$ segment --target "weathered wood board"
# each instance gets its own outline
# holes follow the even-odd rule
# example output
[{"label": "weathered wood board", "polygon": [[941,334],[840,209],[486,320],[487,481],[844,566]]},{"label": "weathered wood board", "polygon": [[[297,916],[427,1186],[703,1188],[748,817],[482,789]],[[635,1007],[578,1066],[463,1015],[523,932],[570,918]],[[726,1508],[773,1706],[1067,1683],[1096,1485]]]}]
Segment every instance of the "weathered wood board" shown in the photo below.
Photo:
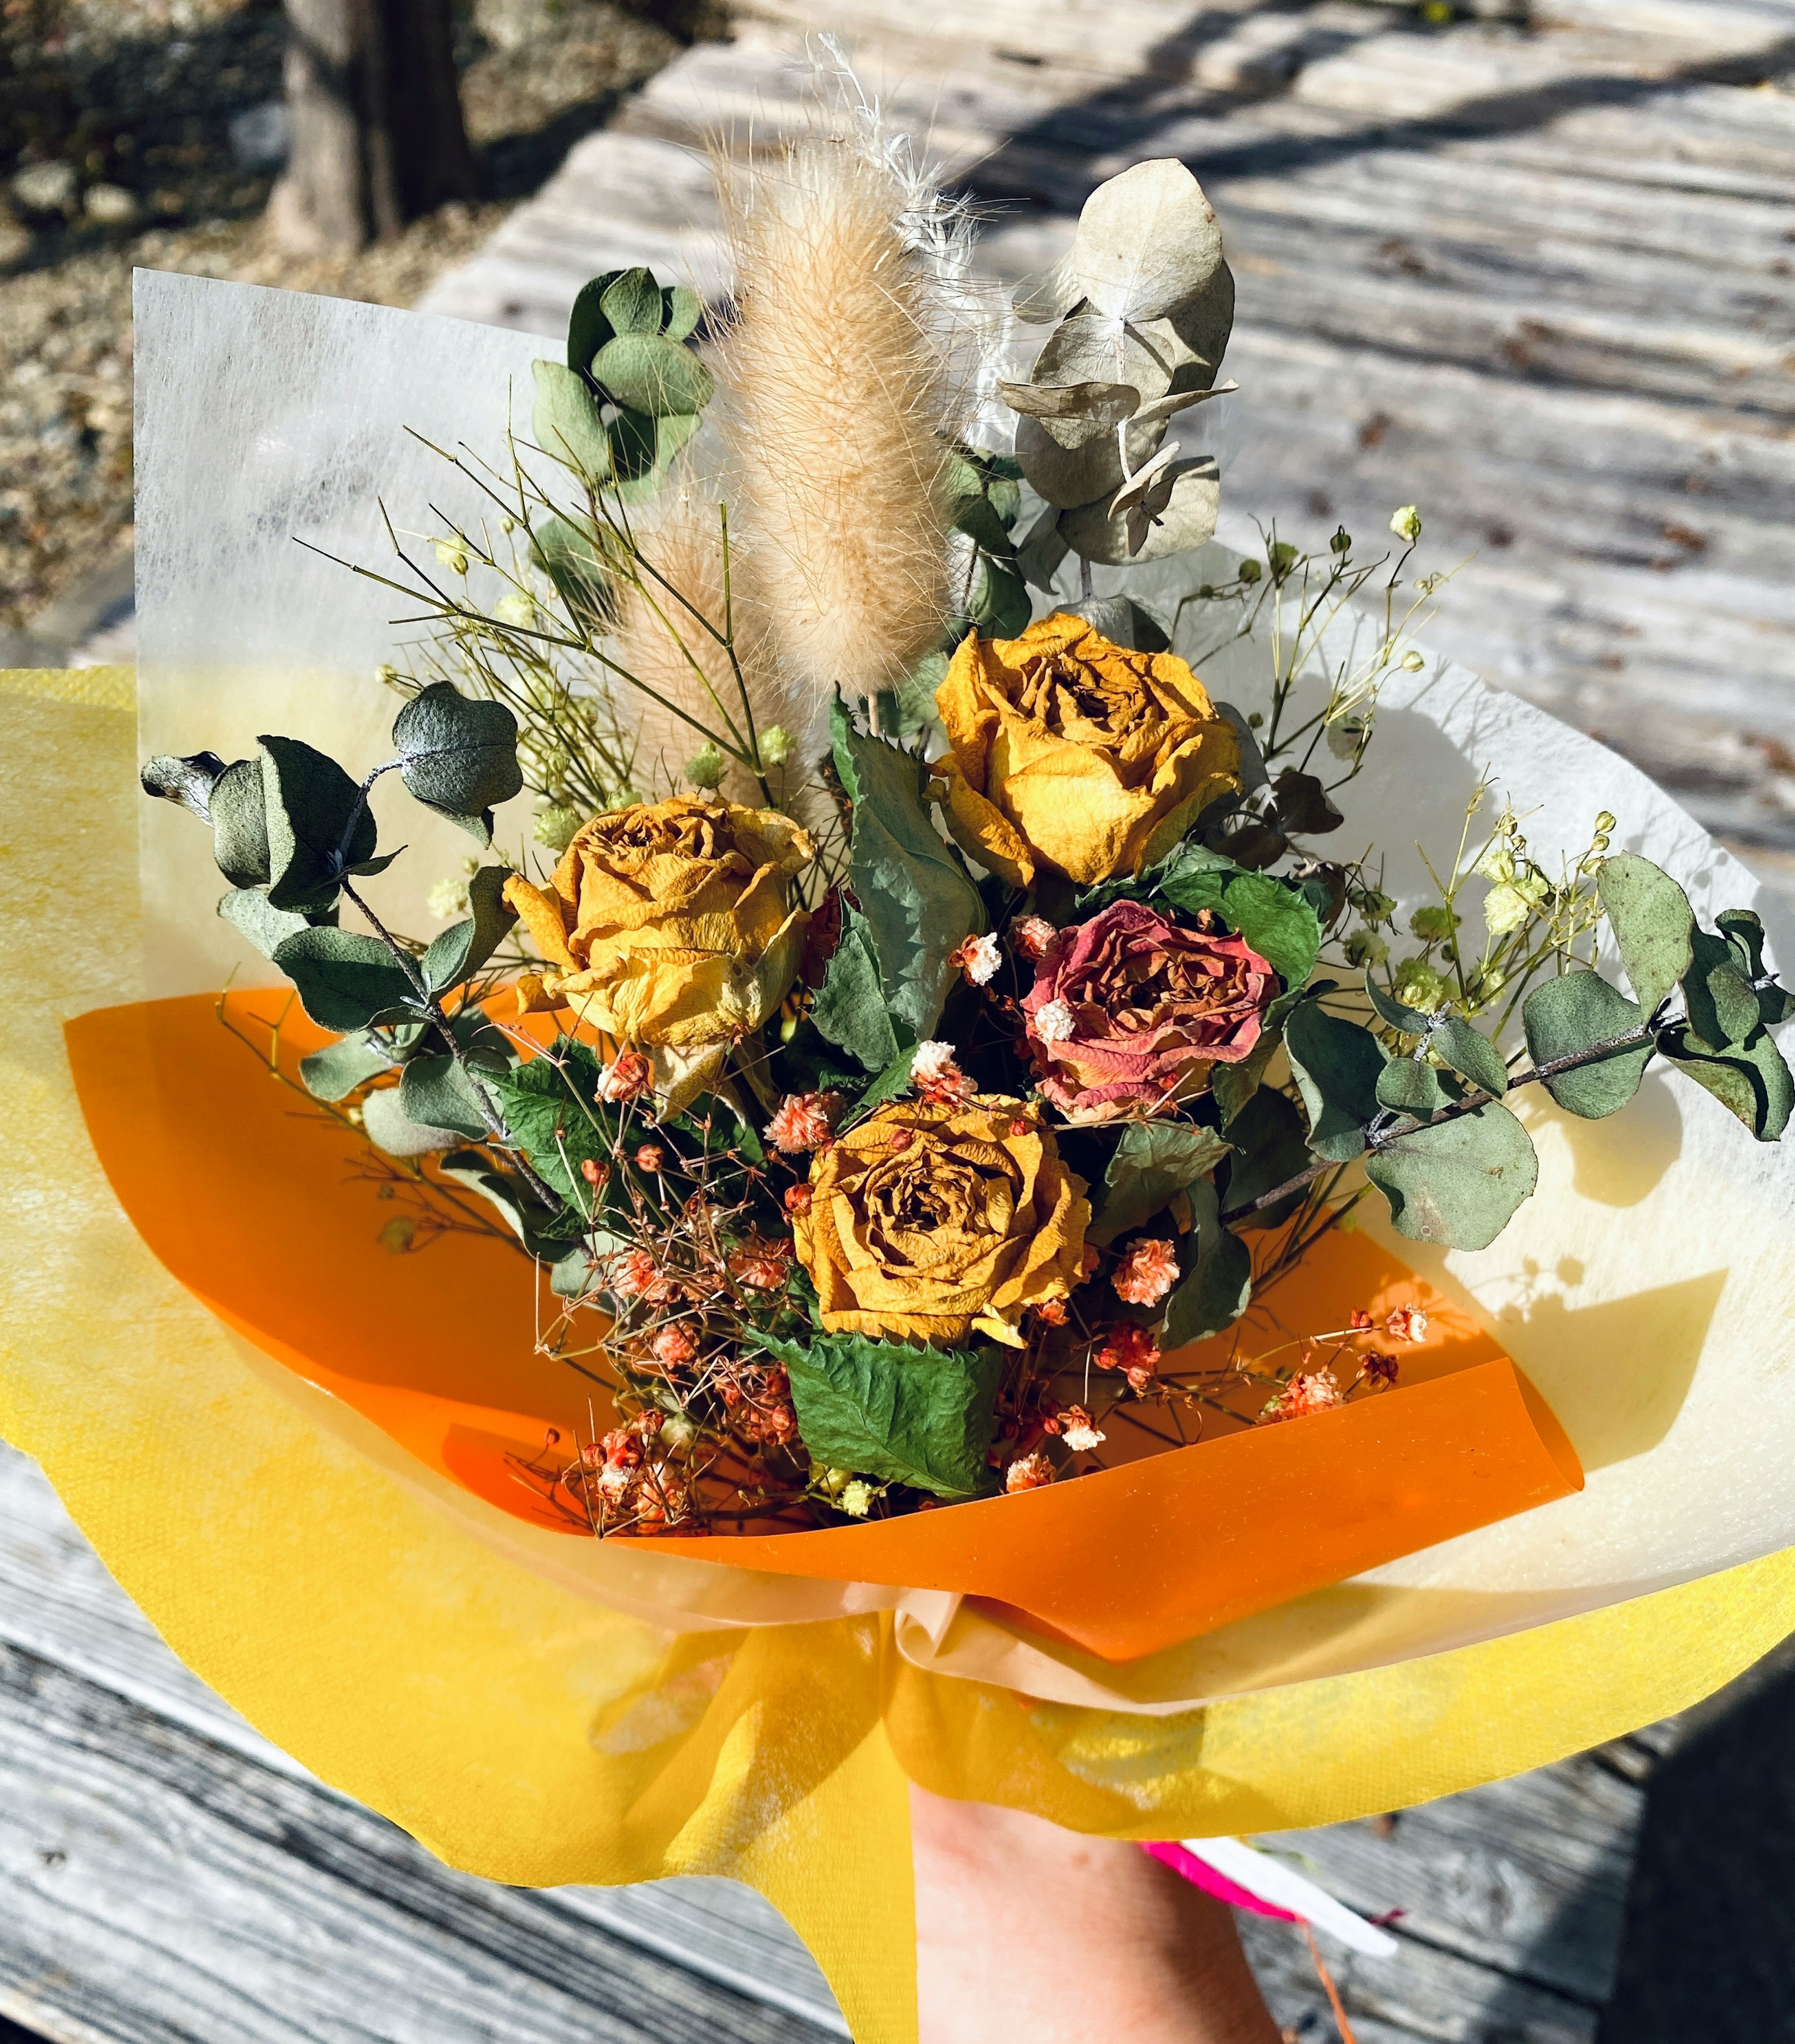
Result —
[{"label": "weathered wood board", "polygon": [[[0,1447],[0,2014],[60,2044],[169,2044],[192,2037],[256,2044],[534,2043],[552,2028],[600,2039],[798,2041],[845,2033],[831,1996],[797,1938],[757,1896],[726,1881],[678,1881],[626,1889],[513,1890],[448,1872],[398,1830],[322,1785],[267,1742],[178,1662],[106,1573],[33,1463]],[[1366,1914],[1398,1908],[1399,1958],[1373,1964],[1329,1950],[1366,2044],[1514,2034],[1536,2044],[1589,2044],[1611,1974],[1647,1746],[1634,1742],[1380,1822],[1266,1839]],[[1256,1919],[1245,1924],[1249,1950],[1281,2023],[1306,2036],[1326,2008],[1304,1944],[1290,1926]]]},{"label": "weathered wood board", "polygon": [[747,0],[732,42],[694,48],[656,78],[471,263],[434,288],[432,309],[559,333],[574,289],[593,268],[652,256],[709,289],[723,282],[701,148],[767,149],[807,118],[809,33],[837,32],[894,123],[917,131],[989,208],[985,259],[1006,279],[1043,267],[1066,244],[1077,207],[1095,182],[1146,156],[1178,155],[1199,175],[1221,214],[1240,290],[1229,367],[1243,390],[1204,414],[1224,459],[1228,506],[1317,545],[1339,522],[1374,537],[1400,503],[1422,505],[1432,566],[1460,563],[1426,630],[1441,649],[1616,745],[1782,885],[1795,881],[1795,7],[1776,0],[1536,0],[1530,22],[1460,21],[1435,30],[1389,6],[993,0],[974,11],[937,1],[895,10],[867,0]]}]

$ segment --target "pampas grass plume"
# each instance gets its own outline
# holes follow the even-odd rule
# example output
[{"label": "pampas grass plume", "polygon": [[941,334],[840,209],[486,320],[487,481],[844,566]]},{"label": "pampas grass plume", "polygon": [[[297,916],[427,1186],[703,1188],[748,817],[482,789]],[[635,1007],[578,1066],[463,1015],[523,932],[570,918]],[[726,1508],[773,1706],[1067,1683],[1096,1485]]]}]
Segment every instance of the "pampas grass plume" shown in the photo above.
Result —
[{"label": "pampas grass plume", "polygon": [[743,581],[791,682],[810,692],[809,713],[789,724],[794,736],[813,736],[836,687],[851,699],[894,686],[936,640],[947,609],[947,548],[940,500],[944,451],[940,433],[952,426],[955,394],[929,277],[907,247],[900,223],[909,196],[892,170],[851,142],[818,136],[795,143],[779,160],[717,168],[737,281],[737,311],[718,348],[733,505],[740,506]]}]

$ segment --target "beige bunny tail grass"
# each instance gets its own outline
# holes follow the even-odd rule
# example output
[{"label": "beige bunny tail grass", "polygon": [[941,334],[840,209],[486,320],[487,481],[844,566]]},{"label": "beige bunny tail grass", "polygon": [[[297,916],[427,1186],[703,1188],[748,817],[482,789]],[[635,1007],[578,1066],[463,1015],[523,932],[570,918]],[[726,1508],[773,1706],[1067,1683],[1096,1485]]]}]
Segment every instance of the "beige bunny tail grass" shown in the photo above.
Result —
[{"label": "beige bunny tail grass", "polygon": [[817,136],[796,143],[777,161],[718,167],[738,287],[736,314],[717,350],[726,402],[721,409],[743,533],[743,578],[791,684],[809,692],[810,714],[788,728],[811,740],[836,688],[852,699],[895,685],[936,640],[947,609],[948,551],[940,504],[944,428],[951,430],[956,406],[950,353],[941,343],[931,279],[907,246],[901,222],[910,196],[891,170],[850,142]]},{"label": "beige bunny tail grass", "polygon": [[[759,732],[778,722],[782,705],[765,632],[726,603],[722,531],[717,498],[691,475],[676,475],[633,530],[641,561],[640,584],[623,589],[606,652],[640,686],[617,679],[613,687],[620,717],[636,734],[636,779],[645,793],[665,794],[684,786],[684,764],[706,745],[705,732],[746,734],[740,685],[746,685]],[[751,776],[732,766],[725,790],[737,800],[761,800]],[[732,624],[742,684],[719,637]]]}]

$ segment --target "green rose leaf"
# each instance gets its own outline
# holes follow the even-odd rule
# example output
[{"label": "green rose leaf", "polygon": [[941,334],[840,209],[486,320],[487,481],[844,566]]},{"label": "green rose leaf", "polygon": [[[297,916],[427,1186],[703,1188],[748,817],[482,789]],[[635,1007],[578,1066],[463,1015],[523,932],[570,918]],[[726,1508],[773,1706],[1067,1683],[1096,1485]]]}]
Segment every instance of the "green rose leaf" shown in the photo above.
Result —
[{"label": "green rose leaf", "polygon": [[816,1461],[881,1479],[902,1483],[945,1498],[967,1498],[990,1486],[986,1455],[994,1431],[996,1395],[1004,1364],[997,1352],[918,1348],[875,1341],[859,1335],[820,1335],[805,1345],[751,1331],[752,1339],[786,1366],[803,1441]]},{"label": "green rose leaf", "polygon": [[1285,1045],[1310,1123],[1309,1145],[1316,1156],[1338,1163],[1358,1156],[1366,1147],[1365,1126],[1378,1112],[1378,1082],[1389,1059],[1381,1043],[1363,1027],[1331,1015],[1313,1001],[1298,1005],[1285,1023]]},{"label": "green rose leaf", "polygon": [[400,1107],[409,1120],[425,1126],[457,1129],[465,1136],[480,1137],[488,1133],[471,1080],[459,1062],[445,1054],[429,1054],[411,1058],[403,1067],[398,1090]]},{"label": "green rose leaf", "polygon": [[859,734],[839,696],[831,713],[834,759],[854,810],[849,882],[876,951],[890,1013],[921,1041],[930,1037],[947,993],[951,955],[983,924],[982,903],[964,866],[934,828],[923,797],[924,766],[915,757],[882,740]]},{"label": "green rose leaf", "polygon": [[536,387],[531,427],[536,444],[547,454],[590,479],[603,481],[612,473],[611,444],[598,402],[586,378],[571,369],[549,360],[538,359],[531,364]]},{"label": "green rose leaf", "polygon": [[1430,1036],[1430,1047],[1451,1070],[1477,1088],[1499,1099],[1507,1093],[1509,1081],[1505,1064],[1493,1043],[1462,1016],[1450,1016],[1437,1023]]},{"label": "green rose leaf", "polygon": [[593,1099],[598,1071],[596,1062],[578,1045],[563,1052],[565,1062],[540,1055],[491,1082],[507,1131],[544,1181],[570,1201],[590,1199],[580,1172],[583,1162],[610,1162],[616,1139],[614,1125],[606,1109]]},{"label": "green rose leaf", "polygon": [[517,756],[517,722],[503,704],[469,699],[448,681],[431,684],[408,701],[395,718],[391,738],[400,755],[402,779],[413,797],[476,837],[483,844],[490,843],[493,808],[518,793],[524,784]]},{"label": "green rose leaf", "polygon": [[217,912],[266,957],[272,960],[281,943],[312,926],[305,916],[272,907],[263,888],[241,888],[224,896],[217,904]]},{"label": "green rose leaf", "polygon": [[1761,1141],[1779,1141],[1788,1124],[1795,1096],[1789,1066],[1765,1028],[1749,1044],[1715,1054],[1693,1039],[1685,1030],[1671,1028],[1659,1033],[1658,1047],[1670,1062],[1707,1089]]},{"label": "green rose leaf", "polygon": [[272,961],[294,983],[307,1014],[322,1027],[340,1033],[363,1029],[379,1020],[410,1020],[420,1001],[413,982],[383,943],[371,937],[329,927],[315,927],[300,931],[277,946]]},{"label": "green rose leaf", "polygon": [[620,405],[652,417],[701,413],[713,394],[714,383],[709,371],[691,350],[659,334],[636,332],[615,335],[597,352],[590,369],[594,379]]},{"label": "green rose leaf", "polygon": [[1289,1096],[1274,1087],[1260,1086],[1227,1126],[1228,1139],[1237,1154],[1231,1163],[1226,1191],[1225,1212],[1243,1225],[1273,1226],[1288,1216],[1301,1191],[1255,1214],[1250,1212],[1257,1200],[1302,1173],[1312,1163],[1303,1116]]},{"label": "green rose leaf", "polygon": [[517,920],[516,914],[504,901],[504,888],[512,873],[509,868],[502,865],[482,866],[471,878],[467,889],[471,917],[452,926],[432,943],[423,958],[421,969],[432,992],[439,994],[463,982],[484,965]]},{"label": "green rose leaf", "polygon": [[1598,871],[1598,893],[1635,995],[1648,1015],[1653,1014],[1689,968],[1692,959],[1693,911],[1682,887],[1655,864],[1635,854],[1619,854],[1604,860]]},{"label": "green rose leaf", "polygon": [[1688,1030],[1702,1047],[1716,1053],[1743,1043],[1761,1024],[1758,998],[1747,974],[1741,970],[1734,948],[1723,938],[1697,928],[1691,936],[1691,963],[1682,982]]},{"label": "green rose leaf", "polygon": [[1214,1184],[1201,1180],[1188,1189],[1196,1223],[1188,1252],[1189,1270],[1168,1301],[1162,1339],[1168,1350],[1216,1334],[1240,1319],[1251,1297],[1251,1254],[1244,1243],[1220,1222]]},{"label": "green rose leaf", "polygon": [[[276,909],[302,912],[325,909],[337,898],[343,873],[372,860],[377,842],[376,825],[357,785],[336,762],[300,740],[263,735],[259,778],[264,797],[269,879],[268,900]],[[213,794],[220,794],[229,771]]]},{"label": "green rose leaf", "polygon": [[1193,856],[1178,865],[1175,855],[1165,863],[1165,878],[1153,883],[1153,891],[1176,909],[1192,916],[1205,909],[1215,911],[1247,945],[1272,966],[1289,989],[1301,987],[1312,970],[1320,947],[1321,930],[1315,908],[1297,885],[1263,874],[1245,873],[1213,853],[1201,855],[1212,863],[1202,866]]},{"label": "green rose leaf", "polygon": [[1409,1238],[1463,1249],[1482,1249],[1496,1239],[1538,1181],[1538,1160],[1527,1131],[1509,1109],[1493,1101],[1465,1116],[1402,1134],[1380,1145],[1366,1161],[1366,1176],[1386,1195],[1396,1230]]},{"label": "green rose leaf", "polygon": [[824,1038],[845,1051],[869,1072],[882,1073],[898,1055],[900,1047],[886,1005],[874,939],[866,916],[844,905],[840,940],[827,966],[824,981],[815,997],[810,1020]]},{"label": "green rose leaf", "polygon": [[1231,1154],[1232,1145],[1212,1130],[1193,1124],[1168,1120],[1131,1123],[1123,1132],[1107,1167],[1086,1239],[1105,1245],[1158,1214],[1178,1193],[1193,1188]]},{"label": "green rose leaf", "polygon": [[[1586,1052],[1599,1044],[1637,1029],[1645,1020],[1643,1009],[1593,971],[1574,971],[1542,984],[1530,993],[1523,1007],[1522,1019],[1529,1052],[1536,1066]],[[1624,1107],[1636,1093],[1654,1047],[1649,1039],[1635,1047],[1616,1051],[1594,1062],[1543,1080],[1550,1097],[1568,1112],[1586,1119],[1601,1119]]]},{"label": "green rose leaf", "polygon": [[386,1047],[363,1035],[348,1035],[302,1058],[298,1068],[302,1082],[315,1098],[332,1102],[340,1101],[367,1081],[392,1068],[394,1060]]},{"label": "green rose leaf", "polygon": [[[874,1078],[856,1102],[857,1112],[862,1114],[910,1089],[916,1045],[902,1045],[888,1065]],[[904,1028],[899,1034],[907,1036],[909,1032]]]}]

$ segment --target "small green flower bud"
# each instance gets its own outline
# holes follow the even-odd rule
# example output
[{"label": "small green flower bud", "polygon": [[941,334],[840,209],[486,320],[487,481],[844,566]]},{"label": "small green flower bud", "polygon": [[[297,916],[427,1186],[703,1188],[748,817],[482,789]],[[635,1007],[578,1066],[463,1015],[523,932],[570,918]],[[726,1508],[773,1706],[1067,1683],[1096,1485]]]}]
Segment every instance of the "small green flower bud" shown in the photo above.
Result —
[{"label": "small green flower bud", "polygon": [[761,735],[759,749],[763,762],[772,767],[781,768],[788,764],[797,752],[797,743],[782,727],[775,724]]},{"label": "small green flower bud", "polygon": [[1382,936],[1371,929],[1359,929],[1351,933],[1344,940],[1343,949],[1348,963],[1361,968],[1382,963],[1388,956],[1388,944]]},{"label": "small green flower bud", "polygon": [[1393,993],[1398,1000],[1428,1014],[1435,1013],[1446,1000],[1447,989],[1442,976],[1418,956],[1405,960],[1397,966],[1393,982]]},{"label": "small green flower bud", "polygon": [[714,743],[709,743],[688,760],[684,769],[685,780],[691,787],[713,791],[719,786],[726,770],[726,763],[723,755]]},{"label": "small green flower bud", "polygon": [[1350,552],[1352,544],[1351,538],[1343,526],[1336,529],[1329,543],[1330,551],[1336,555],[1343,555]]},{"label": "small green flower bud", "polygon": [[1616,827],[1617,820],[1613,813],[1605,810],[1598,814],[1594,821],[1594,828],[1597,833],[1605,836],[1610,835]]},{"label": "small green flower bud", "polygon": [[375,679],[381,686],[396,686],[399,679],[398,670],[392,664],[382,663],[375,668]]},{"label": "small green flower bud", "polygon": [[1268,562],[1274,577],[1281,580],[1290,572],[1298,558],[1297,548],[1287,542],[1274,542],[1268,549]]},{"label": "small green flower bud", "polygon": [[1422,528],[1422,521],[1416,506],[1411,504],[1399,508],[1390,517],[1389,529],[1393,534],[1412,544],[1419,540]]},{"label": "small green flower bud", "polygon": [[438,562],[452,573],[459,576],[465,576],[469,571],[470,558],[466,543],[459,535],[451,539],[434,542],[434,551]]},{"label": "small green flower bud", "polygon": [[1424,905],[1416,909],[1409,917],[1409,928],[1413,934],[1424,942],[1440,942],[1447,939],[1463,920],[1444,905]]},{"label": "small green flower bud", "polygon": [[502,621],[525,628],[532,628],[536,620],[537,607],[534,597],[525,591],[513,591],[501,599],[494,607],[494,615]]},{"label": "small green flower bud", "polygon": [[698,1437],[698,1428],[693,1421],[682,1412],[669,1416],[663,1422],[660,1435],[661,1442],[674,1453],[682,1453],[689,1449]]},{"label": "small green flower bud", "polygon": [[1244,559],[1239,564],[1238,578],[1242,583],[1250,586],[1259,582],[1263,572],[1260,564],[1255,559]]},{"label": "small green flower bud", "polygon": [[1425,658],[1418,650],[1411,648],[1402,657],[1401,664],[1407,671],[1419,672],[1425,665]]},{"label": "small green flower bud", "polygon": [[578,810],[568,805],[558,804],[540,811],[532,820],[532,834],[535,843],[557,853],[564,851],[578,829],[582,820]]}]

